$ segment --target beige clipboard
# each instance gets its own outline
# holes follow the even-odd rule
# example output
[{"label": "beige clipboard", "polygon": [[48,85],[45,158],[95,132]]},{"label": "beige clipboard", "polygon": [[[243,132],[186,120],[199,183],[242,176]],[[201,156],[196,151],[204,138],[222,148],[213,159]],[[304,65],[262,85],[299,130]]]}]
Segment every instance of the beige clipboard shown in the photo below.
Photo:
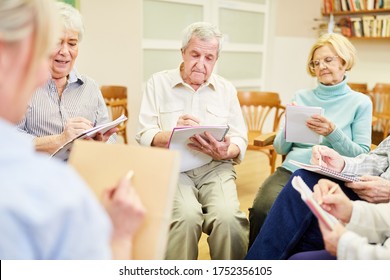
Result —
[{"label": "beige clipboard", "polygon": [[134,239],[133,252],[133,259],[146,260],[152,259],[159,260],[164,259],[170,222],[174,194],[176,190],[179,173],[179,153],[160,148],[145,147],[119,144],[109,144],[92,141],[77,140],[74,144],[69,159],[69,164],[73,166],[93,190],[100,200],[102,191],[107,187],[116,184],[131,168],[134,172],[132,182],[145,207],[147,212],[144,220]]}]

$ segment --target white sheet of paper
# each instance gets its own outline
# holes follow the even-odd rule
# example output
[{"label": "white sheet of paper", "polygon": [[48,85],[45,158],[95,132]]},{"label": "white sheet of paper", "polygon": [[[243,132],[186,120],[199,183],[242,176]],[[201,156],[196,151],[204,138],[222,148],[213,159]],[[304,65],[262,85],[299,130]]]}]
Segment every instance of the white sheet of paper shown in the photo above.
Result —
[{"label": "white sheet of paper", "polygon": [[320,107],[298,106],[292,106],[288,105],[286,107],[286,111],[285,118],[286,116],[285,127],[285,137],[287,142],[292,142],[314,144],[320,144],[322,140],[322,136],[314,132],[307,127],[306,124],[307,119],[314,115],[324,115],[324,109]]}]

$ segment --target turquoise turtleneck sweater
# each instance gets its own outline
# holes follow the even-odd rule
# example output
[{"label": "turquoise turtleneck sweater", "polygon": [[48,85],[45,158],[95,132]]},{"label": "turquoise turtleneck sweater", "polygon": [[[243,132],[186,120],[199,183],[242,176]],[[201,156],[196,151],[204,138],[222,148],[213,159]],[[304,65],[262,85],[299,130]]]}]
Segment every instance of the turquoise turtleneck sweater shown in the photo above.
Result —
[{"label": "turquoise turtleneck sweater", "polygon": [[[366,153],[370,150],[371,142],[372,110],[372,103],[369,97],[361,93],[352,90],[347,84],[347,78],[340,83],[332,86],[326,86],[319,83],[317,88],[313,90],[300,90],[295,94],[293,99],[298,105],[311,106],[318,106],[324,108],[324,116],[335,124],[335,130],[327,136],[324,136],[321,144],[332,148],[344,156],[354,157],[362,153]],[[293,143],[285,141],[284,125],[282,125],[274,141],[274,147],[279,154],[287,154],[286,159],[281,166],[293,172],[299,168],[289,163],[290,159],[310,164],[312,144]]]}]

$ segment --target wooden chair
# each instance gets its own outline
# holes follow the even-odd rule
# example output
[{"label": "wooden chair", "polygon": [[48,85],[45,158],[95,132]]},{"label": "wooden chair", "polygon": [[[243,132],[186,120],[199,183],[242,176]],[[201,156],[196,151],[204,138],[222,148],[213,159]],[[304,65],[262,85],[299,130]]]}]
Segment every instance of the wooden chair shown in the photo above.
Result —
[{"label": "wooden chair", "polygon": [[368,94],[369,93],[368,88],[368,87],[367,83],[348,83],[348,84],[352,90],[366,94]]},{"label": "wooden chair", "polygon": [[388,136],[390,128],[390,84],[381,83],[377,83],[374,87],[370,94],[373,101],[373,115],[376,119],[376,124],[374,129],[381,129],[383,132],[383,140]]},{"label": "wooden chair", "polygon": [[[242,112],[248,128],[248,150],[257,150],[265,153],[268,157],[272,175],[276,168],[276,160],[277,154],[272,144],[279,126],[280,120],[285,111],[285,107],[281,105],[281,101],[278,93],[274,92],[252,91],[238,91],[238,98],[241,106]],[[272,126],[272,130],[267,133],[264,132],[265,124],[269,124]]]},{"label": "wooden chair", "polygon": [[[127,87],[123,86],[113,85],[105,85],[101,87],[101,91],[104,98],[106,104],[113,120],[117,118],[123,114],[128,117],[127,100]],[[118,126],[118,130],[117,134],[123,137],[125,145],[127,142],[127,121]]]}]

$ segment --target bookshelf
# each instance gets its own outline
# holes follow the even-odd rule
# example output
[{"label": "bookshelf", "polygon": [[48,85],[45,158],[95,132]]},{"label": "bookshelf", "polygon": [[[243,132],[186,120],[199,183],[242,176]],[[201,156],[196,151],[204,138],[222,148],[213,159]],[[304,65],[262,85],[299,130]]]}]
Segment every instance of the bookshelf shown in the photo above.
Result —
[{"label": "bookshelf", "polygon": [[322,0],[322,16],[329,16],[333,14],[336,26],[340,28],[343,35],[352,39],[369,40],[390,40],[390,0]]}]

